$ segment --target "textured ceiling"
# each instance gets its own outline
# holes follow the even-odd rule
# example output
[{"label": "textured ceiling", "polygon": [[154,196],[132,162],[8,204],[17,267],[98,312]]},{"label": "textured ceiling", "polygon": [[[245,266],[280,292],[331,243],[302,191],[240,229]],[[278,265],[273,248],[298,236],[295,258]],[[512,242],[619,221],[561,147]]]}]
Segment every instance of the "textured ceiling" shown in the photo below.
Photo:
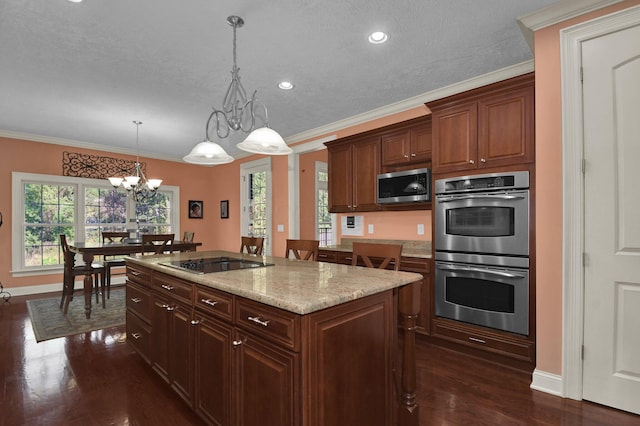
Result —
[{"label": "textured ceiling", "polygon": [[[135,120],[140,120],[140,153],[161,158],[180,159],[204,137],[205,122],[213,106],[219,108],[229,83],[232,63],[232,28],[226,24],[227,15],[240,15],[246,22],[237,32],[237,60],[243,84],[249,93],[258,90],[258,96],[268,107],[270,126],[286,138],[465,80],[532,59],[532,55],[515,19],[557,2],[548,0],[296,0],[252,1],[86,0],[78,4],[62,0],[1,0],[0,13],[0,132],[43,136],[91,144],[117,152],[135,151]],[[368,33],[380,29],[391,34],[385,45],[372,45],[367,42]],[[246,154],[233,147],[244,135],[237,135],[219,142],[236,159]],[[280,91],[275,85],[285,78],[297,86],[290,92]]]}]

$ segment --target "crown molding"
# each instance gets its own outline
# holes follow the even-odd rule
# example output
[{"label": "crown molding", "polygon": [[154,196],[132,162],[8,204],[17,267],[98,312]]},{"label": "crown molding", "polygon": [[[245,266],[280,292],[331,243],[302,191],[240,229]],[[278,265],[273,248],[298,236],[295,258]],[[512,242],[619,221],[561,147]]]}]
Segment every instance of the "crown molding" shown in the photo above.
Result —
[{"label": "crown molding", "polygon": [[170,156],[166,156],[145,152],[138,152],[132,149],[120,148],[111,146],[61,138],[11,131],[0,130],[0,137],[52,144],[78,148],[87,149],[111,153],[121,154],[176,162],[181,162],[182,160],[178,158]]},{"label": "crown molding", "polygon": [[419,107],[424,107],[426,103],[456,94],[534,71],[534,64],[531,60],[463,81],[412,97],[405,100],[382,107],[313,129],[294,135],[284,139],[290,144],[314,138],[368,122]]},{"label": "crown molding", "polygon": [[517,20],[524,37],[532,51],[534,50],[534,32],[539,30],[587,13],[596,10],[624,1],[625,0],[564,0],[527,15],[517,18]]}]

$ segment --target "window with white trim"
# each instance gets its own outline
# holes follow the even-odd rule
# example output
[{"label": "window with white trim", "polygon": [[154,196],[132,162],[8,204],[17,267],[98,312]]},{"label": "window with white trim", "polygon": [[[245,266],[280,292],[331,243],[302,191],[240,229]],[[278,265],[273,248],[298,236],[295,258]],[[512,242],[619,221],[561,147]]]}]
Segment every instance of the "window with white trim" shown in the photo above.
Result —
[{"label": "window with white trim", "polygon": [[315,197],[316,201],[316,229],[317,237],[322,247],[333,244],[332,225],[332,216],[329,211],[328,198],[328,167],[326,162],[316,161],[315,165],[316,175],[315,181],[316,185]]},{"label": "window with white trim", "polygon": [[[12,177],[13,221],[12,236],[12,273],[26,275],[60,269],[63,263],[63,259],[59,239],[59,234],[65,234],[70,242],[78,241],[98,242],[102,231],[122,231],[136,227],[136,203],[123,192],[116,190],[105,180],[13,172]],[[137,213],[141,227],[152,233],[179,233],[179,187],[163,185],[151,203],[137,203]]]}]

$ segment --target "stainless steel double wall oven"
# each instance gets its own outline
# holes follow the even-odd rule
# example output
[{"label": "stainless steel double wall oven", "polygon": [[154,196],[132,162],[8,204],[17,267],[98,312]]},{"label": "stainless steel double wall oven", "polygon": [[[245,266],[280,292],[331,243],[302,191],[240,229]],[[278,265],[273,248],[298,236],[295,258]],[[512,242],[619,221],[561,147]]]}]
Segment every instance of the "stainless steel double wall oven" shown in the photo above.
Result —
[{"label": "stainless steel double wall oven", "polygon": [[489,174],[440,179],[435,182],[435,229],[434,233],[435,255],[435,314],[438,316],[520,334],[529,335],[529,173],[525,171],[494,174]]}]

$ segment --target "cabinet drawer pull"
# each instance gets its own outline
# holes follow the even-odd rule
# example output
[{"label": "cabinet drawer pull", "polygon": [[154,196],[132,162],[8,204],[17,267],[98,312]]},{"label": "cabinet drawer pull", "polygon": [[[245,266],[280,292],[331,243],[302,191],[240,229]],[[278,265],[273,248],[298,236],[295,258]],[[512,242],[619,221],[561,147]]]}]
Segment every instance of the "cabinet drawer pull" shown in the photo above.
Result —
[{"label": "cabinet drawer pull", "polygon": [[263,321],[260,317],[253,317],[249,316],[248,319],[248,320],[260,325],[267,327],[270,321],[270,320]]},{"label": "cabinet drawer pull", "polygon": [[485,344],[486,342],[485,340],[477,338],[471,337],[467,338],[471,341],[482,344]]},{"label": "cabinet drawer pull", "polygon": [[171,305],[165,304],[161,305],[161,307],[167,311],[172,311],[177,308],[176,307]]},{"label": "cabinet drawer pull", "polygon": [[139,333],[132,333],[131,336],[132,337],[137,340],[141,338],[141,334]]},{"label": "cabinet drawer pull", "polygon": [[141,299],[136,297],[133,297],[129,299],[134,303],[136,303],[136,304],[141,302],[143,300]]},{"label": "cabinet drawer pull", "polygon": [[174,287],[169,285],[163,284],[160,286],[168,291],[170,291],[174,290]]},{"label": "cabinet drawer pull", "polygon": [[213,307],[219,303],[218,301],[215,301],[211,299],[207,299],[201,298],[200,300],[201,302],[210,306]]},{"label": "cabinet drawer pull", "polygon": [[141,274],[141,273],[136,271],[130,270],[130,273],[134,276],[140,276]]},{"label": "cabinet drawer pull", "polygon": [[191,326],[192,325],[194,326],[199,324],[201,322],[198,320],[191,320],[190,324],[191,322]]}]

